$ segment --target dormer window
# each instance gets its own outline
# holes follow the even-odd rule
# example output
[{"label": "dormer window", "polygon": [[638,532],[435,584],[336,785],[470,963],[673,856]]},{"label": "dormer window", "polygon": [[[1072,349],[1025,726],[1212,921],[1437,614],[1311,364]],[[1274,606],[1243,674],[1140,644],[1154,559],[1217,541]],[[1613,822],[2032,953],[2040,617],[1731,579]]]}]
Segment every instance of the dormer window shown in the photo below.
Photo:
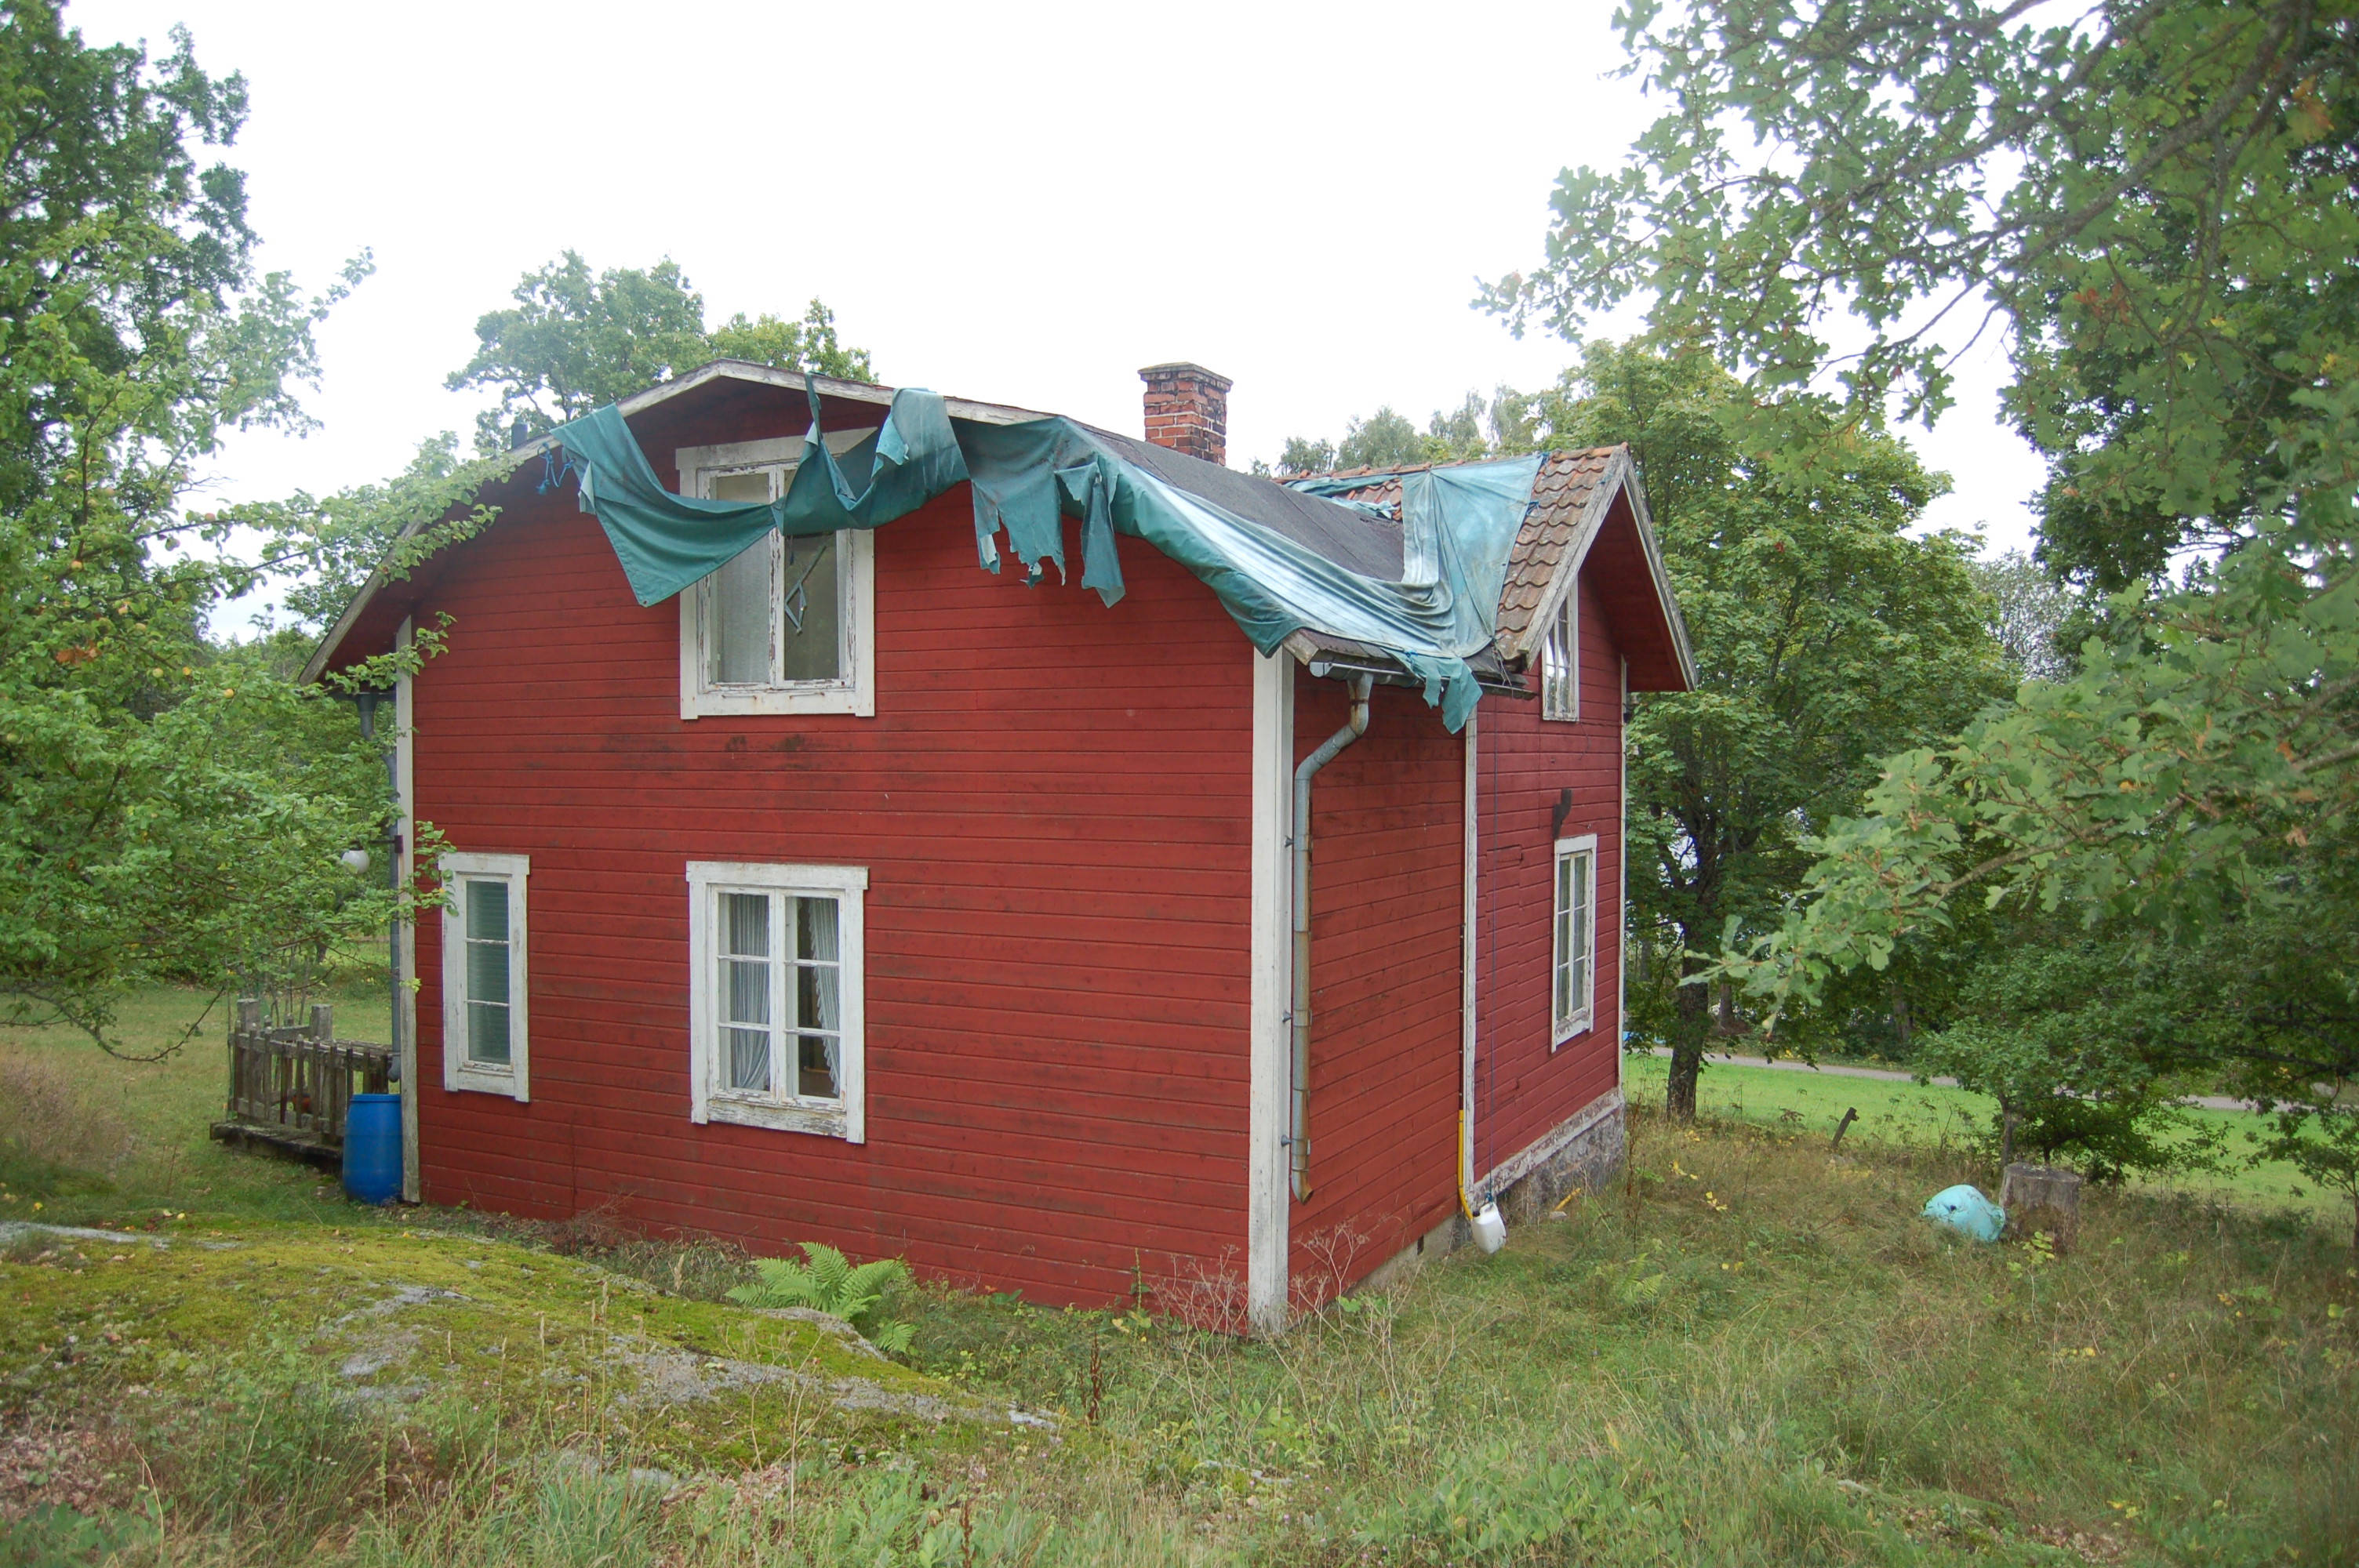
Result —
[{"label": "dormer window", "polygon": [[1549,720],[1578,721],[1579,716],[1578,613],[1577,610],[1578,584],[1569,586],[1548,623],[1540,653],[1542,718]]},{"label": "dormer window", "polygon": [[[767,536],[681,594],[682,718],[791,713],[874,714],[874,538],[867,531],[849,530],[823,536]],[[679,449],[681,492],[714,500],[765,503],[783,496],[804,454],[801,438]],[[853,430],[828,436],[832,449],[853,445],[865,433]]]}]

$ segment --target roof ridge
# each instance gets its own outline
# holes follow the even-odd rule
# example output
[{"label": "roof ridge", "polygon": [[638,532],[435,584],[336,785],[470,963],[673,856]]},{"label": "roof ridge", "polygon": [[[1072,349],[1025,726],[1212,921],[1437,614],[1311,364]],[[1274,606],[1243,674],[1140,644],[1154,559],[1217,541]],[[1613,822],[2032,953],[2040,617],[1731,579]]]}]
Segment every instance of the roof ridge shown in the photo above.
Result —
[{"label": "roof ridge", "polygon": [[[1373,482],[1417,472],[1504,460],[1507,460],[1499,454],[1385,467],[1367,465],[1353,468],[1288,475],[1278,482],[1288,483],[1305,480],[1330,481],[1365,479]],[[1543,467],[1557,461],[1609,456],[1626,448],[1626,441],[1599,446],[1542,449]],[[1508,456],[1527,456],[1533,454],[1522,453]]]}]

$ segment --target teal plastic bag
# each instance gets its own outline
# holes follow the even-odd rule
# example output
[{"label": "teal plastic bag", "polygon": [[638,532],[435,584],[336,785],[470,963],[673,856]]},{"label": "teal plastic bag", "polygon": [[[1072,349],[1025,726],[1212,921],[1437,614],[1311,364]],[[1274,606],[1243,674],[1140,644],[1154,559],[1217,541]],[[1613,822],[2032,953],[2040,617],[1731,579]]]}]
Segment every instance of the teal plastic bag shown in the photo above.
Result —
[{"label": "teal plastic bag", "polygon": [[1922,1212],[1926,1218],[1981,1242],[1995,1242],[2002,1235],[2006,1212],[1972,1184],[1960,1184],[1940,1192],[1929,1199]]}]

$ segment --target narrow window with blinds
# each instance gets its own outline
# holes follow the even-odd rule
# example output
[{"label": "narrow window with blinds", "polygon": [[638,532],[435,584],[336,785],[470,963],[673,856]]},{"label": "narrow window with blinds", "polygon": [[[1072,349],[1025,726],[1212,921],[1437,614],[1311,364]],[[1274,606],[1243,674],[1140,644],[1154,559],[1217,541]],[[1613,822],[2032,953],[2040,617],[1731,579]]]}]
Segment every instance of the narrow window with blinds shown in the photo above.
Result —
[{"label": "narrow window with blinds", "polygon": [[1552,966],[1552,1047],[1593,1028],[1595,956],[1595,889],[1596,838],[1593,835],[1557,841],[1554,863]]},{"label": "narrow window with blinds", "polygon": [[508,892],[506,880],[494,878],[462,878],[455,892],[463,908],[467,1018],[466,1055],[471,1064],[506,1068],[512,1059],[510,967],[513,954]]},{"label": "narrow window with blinds", "polygon": [[528,1054],[526,916],[528,857],[453,851],[440,861],[448,896],[443,916],[444,1077],[448,1088],[479,1090],[527,1099]]},{"label": "narrow window with blinds", "polygon": [[1579,688],[1577,604],[1577,584],[1569,589],[1549,621],[1541,649],[1541,693],[1543,719],[1575,722],[1579,717]]},{"label": "narrow window with blinds", "polygon": [[861,903],[867,877],[863,868],[693,862],[689,867],[691,936],[691,1063],[693,1119],[731,1121],[862,1140]]},{"label": "narrow window with blinds", "polygon": [[[873,715],[873,535],[848,531],[828,535],[788,537],[773,533],[756,543],[682,595],[682,716],[821,712]],[[760,504],[784,496],[799,467],[805,443],[799,438],[679,450],[683,492],[713,500]],[[863,431],[832,435],[856,440]]]}]

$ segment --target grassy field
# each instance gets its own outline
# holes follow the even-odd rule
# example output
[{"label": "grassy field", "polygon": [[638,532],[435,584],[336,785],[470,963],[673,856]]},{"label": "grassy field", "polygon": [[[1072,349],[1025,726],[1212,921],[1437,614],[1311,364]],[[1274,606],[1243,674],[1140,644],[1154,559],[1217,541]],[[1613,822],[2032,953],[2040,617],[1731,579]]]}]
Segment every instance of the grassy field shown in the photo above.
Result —
[{"label": "grassy field", "polygon": [[[1958,1088],[1805,1071],[1708,1063],[1699,1082],[1699,1113],[1711,1118],[1832,1136],[1847,1108],[1860,1112],[1845,1140],[1960,1152],[1979,1151],[1996,1111],[1990,1098]],[[2340,1196],[2306,1186],[2296,1169],[2285,1162],[2245,1162],[2245,1131],[2260,1128],[2265,1119],[2250,1113],[2190,1108],[2189,1117],[2225,1134],[2224,1144],[2237,1159],[2228,1168],[2141,1184],[2148,1190],[2213,1194],[2261,1208],[2291,1207],[2348,1221],[2349,1206]],[[1632,1098],[1659,1106],[1663,1099],[1669,1060],[1649,1055],[1625,1057],[1625,1089]]]},{"label": "grassy field", "polygon": [[[127,1246],[19,1234],[0,1263],[0,1563],[473,1564],[1416,1563],[2351,1563],[2359,1560],[2359,1267],[2337,1230],[2303,1213],[2186,1192],[2095,1192],[2073,1244],[1953,1242],[1916,1217],[1926,1193],[1988,1173],[1896,1113],[1838,1156],[1747,1090],[1745,1111],[1684,1129],[1640,1115],[1625,1178],[1514,1234],[1499,1256],[1451,1255],[1391,1292],[1340,1303],[1280,1343],[1244,1344],[1186,1328],[1177,1294],[1114,1314],[1064,1311],[923,1286],[888,1303],[919,1329],[907,1366],[880,1366],[805,1325],[745,1313],[717,1299],[743,1267],[727,1249],[440,1211],[357,1209],[308,1171],[214,1149],[202,1133],[219,1096],[218,1031],[185,1061],[129,1067],[60,1036],[0,1044],[0,1152],[8,1185],[0,1217],[136,1227]],[[132,1028],[158,1036],[193,1009],[172,995],[147,999]]]}]

